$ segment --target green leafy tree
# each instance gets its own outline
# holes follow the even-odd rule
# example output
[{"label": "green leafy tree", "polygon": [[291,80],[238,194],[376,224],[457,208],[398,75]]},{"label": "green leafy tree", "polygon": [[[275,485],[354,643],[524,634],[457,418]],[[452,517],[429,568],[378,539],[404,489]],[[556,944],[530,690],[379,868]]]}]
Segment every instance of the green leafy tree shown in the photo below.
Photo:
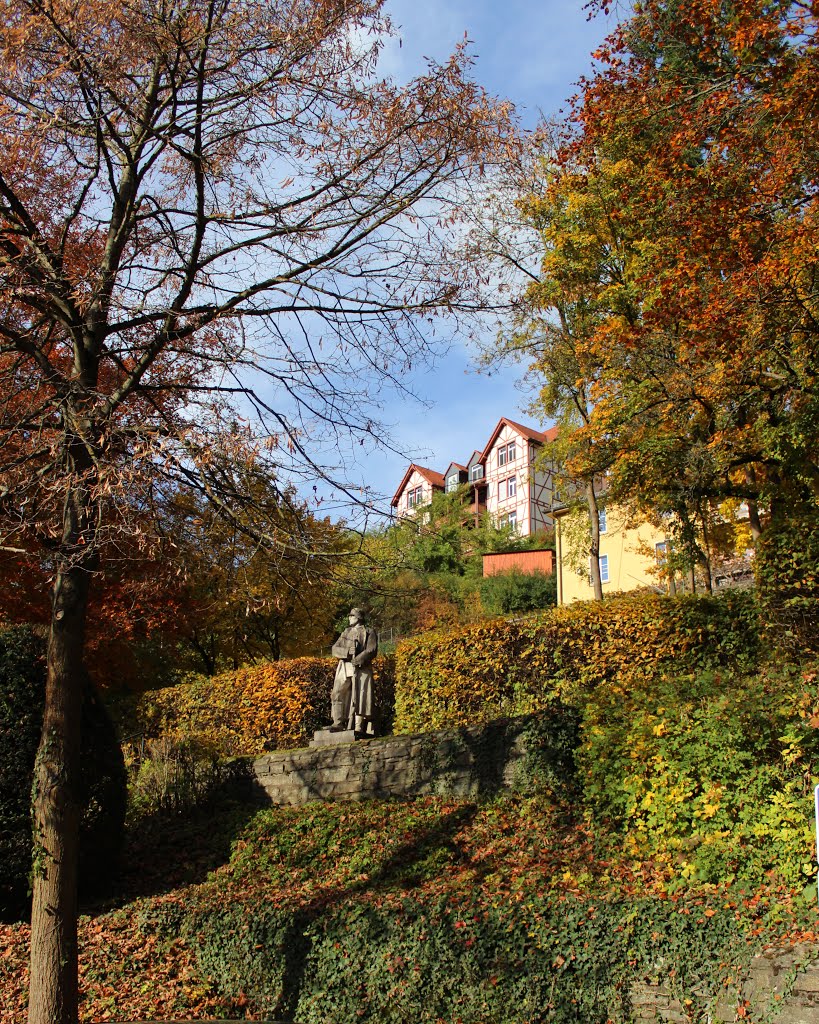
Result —
[{"label": "green leafy tree", "polygon": [[480,585],[481,600],[487,611],[499,614],[523,613],[547,608],[556,604],[557,600],[556,577],[554,573],[535,572],[531,573],[511,570],[503,573],[498,573],[484,578]]},{"label": "green leafy tree", "polygon": [[496,524],[487,513],[476,518],[468,505],[466,488],[455,492],[435,494],[430,503],[386,529],[364,536],[361,553],[354,564],[353,575],[345,590],[346,600],[368,605],[379,625],[399,634],[482,616],[486,610],[481,604],[482,555],[490,553],[554,547],[553,531],[520,537],[509,524]]}]

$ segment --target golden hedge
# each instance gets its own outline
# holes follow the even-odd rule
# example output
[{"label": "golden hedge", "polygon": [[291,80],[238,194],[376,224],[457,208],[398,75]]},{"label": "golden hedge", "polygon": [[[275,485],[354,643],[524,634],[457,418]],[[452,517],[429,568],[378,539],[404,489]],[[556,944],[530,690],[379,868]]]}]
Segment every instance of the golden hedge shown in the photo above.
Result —
[{"label": "golden hedge", "polygon": [[554,610],[524,621],[494,620],[452,630],[428,633],[399,643],[396,653],[395,731],[404,733],[482,723],[503,716],[536,712],[556,697],[573,704],[582,689],[593,688],[597,683],[672,665],[685,672],[721,665],[749,666],[755,661],[758,645],[757,613],[751,594],[734,593],[717,598],[629,595],[600,603],[588,602]]},{"label": "golden hedge", "polygon": [[[246,667],[211,678],[201,677],[174,686],[146,692],[137,699],[134,712],[133,732],[149,737],[185,733],[197,733],[213,737],[222,753],[254,755],[264,750],[306,746],[313,732],[328,721],[331,690],[336,663],[334,659],[300,658]],[[382,719],[382,729],[391,727],[394,696],[393,662],[390,658],[377,658],[374,663],[374,701]]]}]

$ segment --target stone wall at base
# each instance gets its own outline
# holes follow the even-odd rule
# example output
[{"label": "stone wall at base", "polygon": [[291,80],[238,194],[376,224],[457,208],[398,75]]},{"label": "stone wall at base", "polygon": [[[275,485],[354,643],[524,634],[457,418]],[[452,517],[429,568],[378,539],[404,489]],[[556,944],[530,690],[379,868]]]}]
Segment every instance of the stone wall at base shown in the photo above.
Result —
[{"label": "stone wall at base", "polygon": [[[724,1024],[744,1020],[758,1024],[819,1024],[819,948],[804,944],[785,950],[769,950],[755,957],[741,977],[731,982],[714,998],[705,1018],[713,1024]],[[639,1024],[688,1024],[692,1019],[692,1007],[686,1007],[675,997],[667,984],[646,982],[631,986],[632,1019]],[[696,1008],[701,1011],[703,999]]]},{"label": "stone wall at base", "polygon": [[526,730],[529,719],[514,719],[476,728],[374,739],[314,748],[272,752],[257,759],[253,766],[256,780],[271,803],[299,805],[315,800],[350,801],[389,797],[407,797],[429,794],[470,797],[494,792],[506,788],[525,788]]}]

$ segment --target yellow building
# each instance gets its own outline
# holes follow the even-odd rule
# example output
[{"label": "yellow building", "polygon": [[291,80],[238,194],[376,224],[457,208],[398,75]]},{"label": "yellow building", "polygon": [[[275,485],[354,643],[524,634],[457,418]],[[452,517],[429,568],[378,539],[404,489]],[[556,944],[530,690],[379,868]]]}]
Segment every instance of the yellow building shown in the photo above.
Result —
[{"label": "yellow building", "polygon": [[[625,525],[625,518],[614,508],[600,510],[600,566],[603,595],[643,588],[666,591],[666,586],[658,570],[664,563],[668,540],[663,532],[645,522],[635,527]],[[593,599],[589,550],[589,526],[587,509],[580,507],[556,512],[556,562],[558,605],[565,605],[578,601]]]}]

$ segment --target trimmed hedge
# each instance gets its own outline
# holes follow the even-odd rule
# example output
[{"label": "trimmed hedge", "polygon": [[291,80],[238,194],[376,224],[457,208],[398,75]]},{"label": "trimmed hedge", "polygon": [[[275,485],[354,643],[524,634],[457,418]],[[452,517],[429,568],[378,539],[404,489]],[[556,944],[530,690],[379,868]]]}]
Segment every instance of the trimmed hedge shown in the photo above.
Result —
[{"label": "trimmed hedge", "polygon": [[671,598],[649,595],[627,596],[600,603],[585,603],[554,610],[539,618],[519,621],[495,620],[453,630],[428,633],[399,643],[396,653],[395,731],[399,733],[454,727],[539,711],[557,696],[571,704],[579,694],[607,680],[632,678],[671,667],[680,674],[729,665],[739,671],[755,666],[759,645],[758,617],[752,594],[736,592],[716,598],[695,596]]},{"label": "trimmed hedge", "polygon": [[[146,692],[136,699],[131,720],[133,731],[149,737],[196,733],[210,738],[223,755],[255,755],[265,750],[302,747],[329,718],[330,696],[336,663],[334,659],[300,658],[246,667],[211,678],[201,677],[174,686]],[[374,702],[380,717],[379,732],[388,731],[392,724],[394,697],[394,673],[392,659],[381,657],[374,661]]]}]

